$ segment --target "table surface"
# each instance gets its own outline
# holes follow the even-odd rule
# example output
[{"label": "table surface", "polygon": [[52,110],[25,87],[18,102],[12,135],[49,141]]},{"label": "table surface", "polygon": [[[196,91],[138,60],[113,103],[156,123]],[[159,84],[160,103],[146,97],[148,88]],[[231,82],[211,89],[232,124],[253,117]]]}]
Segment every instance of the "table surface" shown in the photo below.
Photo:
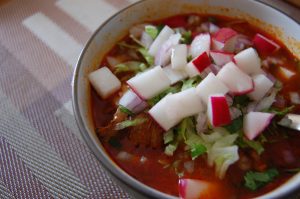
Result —
[{"label": "table surface", "polygon": [[[117,186],[110,178],[85,144],[80,134],[73,116],[71,100],[71,83],[72,73],[79,54],[87,40],[95,29],[112,14],[137,0],[4,0],[0,0],[0,136],[0,198],[129,198],[128,194]],[[278,7],[290,15],[300,20],[299,10],[277,0],[269,1],[264,1]]]}]

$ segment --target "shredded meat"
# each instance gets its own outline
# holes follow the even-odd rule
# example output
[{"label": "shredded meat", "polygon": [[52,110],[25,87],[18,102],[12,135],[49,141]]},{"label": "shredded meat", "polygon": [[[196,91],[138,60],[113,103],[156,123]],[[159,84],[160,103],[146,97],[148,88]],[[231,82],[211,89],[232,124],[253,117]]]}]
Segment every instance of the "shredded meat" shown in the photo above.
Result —
[{"label": "shredded meat", "polygon": [[147,121],[137,126],[129,128],[129,138],[134,145],[145,147],[159,148],[159,147],[163,146],[163,130],[149,115],[145,113],[142,113],[135,117],[140,118],[147,118]]},{"label": "shredded meat", "polygon": [[[148,120],[147,121],[143,123],[136,126],[130,127],[126,129],[128,133],[129,140],[133,143],[133,145],[144,147],[148,147],[157,148],[163,146],[163,132],[162,128],[147,114],[145,113],[141,113],[136,116],[132,119],[141,118],[145,118]],[[107,126],[98,128],[97,132],[100,137],[107,141],[111,138],[118,135],[120,133],[118,132],[123,132],[125,131],[119,131],[115,130],[115,128],[116,124],[123,121],[127,119],[128,115],[122,112],[118,109],[114,115],[113,121],[112,119]]]}]

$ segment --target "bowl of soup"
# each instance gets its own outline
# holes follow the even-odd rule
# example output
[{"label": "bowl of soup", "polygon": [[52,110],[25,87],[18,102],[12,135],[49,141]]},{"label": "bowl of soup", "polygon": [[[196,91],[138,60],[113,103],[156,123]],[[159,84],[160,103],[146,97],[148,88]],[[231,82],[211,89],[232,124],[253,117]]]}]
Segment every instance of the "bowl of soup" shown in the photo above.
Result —
[{"label": "bowl of soup", "polygon": [[257,1],[215,0],[208,1],[178,0],[145,0],[132,5],[113,16],[97,29],[86,45],[80,57],[74,74],[73,85],[73,105],[77,123],[86,142],[97,158],[115,181],[136,198],[184,198],[188,199],[207,198],[283,198],[295,193],[300,186],[300,148],[300,132],[281,126],[288,126],[291,122],[287,115],[300,113],[300,62],[300,26],[296,21],[277,10]]}]

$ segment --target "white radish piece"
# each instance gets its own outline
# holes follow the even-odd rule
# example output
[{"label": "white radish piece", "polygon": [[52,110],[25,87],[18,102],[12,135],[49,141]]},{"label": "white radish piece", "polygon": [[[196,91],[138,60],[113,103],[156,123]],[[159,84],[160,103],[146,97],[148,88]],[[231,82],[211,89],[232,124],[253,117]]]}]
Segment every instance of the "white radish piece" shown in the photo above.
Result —
[{"label": "white radish piece", "polygon": [[252,77],[253,78],[254,86],[254,90],[252,92],[248,93],[248,96],[252,99],[256,101],[258,101],[262,99],[268,92],[273,86],[275,84],[263,74],[259,74]]},{"label": "white radish piece", "polygon": [[161,127],[166,131],[167,131],[171,128],[177,124],[181,121],[181,119],[178,115],[170,113],[169,110],[173,110],[171,109],[174,108],[173,104],[174,100],[172,98],[173,94],[169,94],[162,99],[150,109],[148,113],[150,114],[150,115],[159,125]]},{"label": "white radish piece", "polygon": [[[190,77],[192,77],[201,73],[207,68],[211,65],[211,61],[207,53],[208,52],[204,52],[197,57],[188,63],[187,67],[187,71]],[[197,71],[199,72],[196,72]]]},{"label": "white radish piece", "polygon": [[144,101],[131,90],[129,90],[120,98],[119,102],[119,106],[120,105],[126,108],[132,112],[136,114],[140,112],[146,108],[148,104]]},{"label": "white radish piece", "polygon": [[168,77],[160,66],[156,66],[142,73],[138,74],[127,81],[127,83],[129,86],[138,96],[144,100],[150,99],[163,91],[171,85],[171,82]]},{"label": "white radish piece", "polygon": [[173,47],[171,51],[171,64],[173,69],[179,70],[183,70],[187,64],[187,45],[183,44],[181,44]]},{"label": "white radish piece", "polygon": [[229,124],[231,121],[231,117],[228,104],[227,103],[226,97],[223,95],[212,95],[210,96],[209,97],[207,107],[207,113],[208,119],[210,123],[213,127],[218,127]]},{"label": "white radish piece", "polygon": [[279,45],[270,39],[258,33],[257,33],[254,38],[253,41],[254,46],[260,54],[267,55],[268,55],[278,50],[280,47]]},{"label": "white radish piece", "polygon": [[223,94],[225,95],[229,90],[225,84],[221,81],[212,73],[210,73],[205,79],[201,81],[199,85],[196,87],[196,91],[199,96],[201,97],[202,101],[206,103],[207,104],[209,96],[215,94]]},{"label": "white radish piece", "polygon": [[169,37],[173,34],[174,34],[174,31],[168,26],[164,26],[164,27],[159,34],[155,39],[151,46],[150,46],[149,50],[149,54],[153,56],[155,56],[165,41],[167,41]]},{"label": "white radish piece", "polygon": [[187,117],[195,115],[203,111],[204,111],[205,108],[200,97],[196,94],[196,89],[192,87],[192,88],[187,89],[178,93],[172,95],[170,98],[172,98],[172,106],[168,106],[171,108],[167,111],[172,115],[176,115],[182,119],[186,118]]},{"label": "white radish piece", "polygon": [[98,94],[104,99],[108,97],[115,92],[120,89],[121,85],[121,83],[119,79],[106,67],[101,67],[101,68],[93,72],[88,75],[88,78],[91,84]]},{"label": "white radish piece", "polygon": [[239,68],[246,73],[250,75],[252,75],[257,74],[261,72],[261,61],[255,49],[251,48],[248,48],[240,52],[234,56],[234,61]]},{"label": "white radish piece", "polygon": [[168,78],[170,79],[172,85],[173,84],[174,84],[178,82],[187,78],[188,76],[188,75],[185,70],[179,70],[173,69],[171,65],[169,65],[163,68],[163,69]]},{"label": "white radish piece", "polygon": [[229,62],[224,66],[222,68],[217,75],[217,78],[221,80],[229,89],[232,94],[237,95],[241,95],[249,93],[249,92],[253,91],[254,87],[253,81],[251,77],[239,69],[233,62]]},{"label": "white radish piece", "polygon": [[229,62],[233,60],[233,56],[235,56],[231,53],[228,53],[220,51],[210,51],[210,55],[212,58],[214,62],[217,66],[222,66]]},{"label": "white radish piece", "polygon": [[300,104],[300,97],[298,93],[296,92],[290,92],[289,94],[291,102],[294,104]]},{"label": "white radish piece", "polygon": [[289,79],[296,74],[296,73],[290,70],[283,67],[279,67],[279,71],[280,73],[284,78],[288,80]]},{"label": "white radish piece", "polygon": [[222,28],[218,31],[216,32],[212,39],[212,49],[215,50],[223,51],[228,52],[234,52],[238,37],[238,33],[232,29],[230,28]]},{"label": "white radish piece", "polygon": [[181,36],[180,32],[175,34],[171,35],[162,45],[158,51],[155,56],[155,65],[157,65],[164,66],[170,62],[171,56],[171,50],[175,45],[179,44]]},{"label": "white radish piece", "polygon": [[211,38],[210,34],[205,33],[205,34],[202,33],[200,34],[194,38],[191,44],[190,49],[190,53],[192,56],[192,58],[196,58],[197,57],[205,52],[209,52],[211,44]]},{"label": "white radish piece", "polygon": [[205,181],[192,179],[179,179],[179,197],[183,199],[193,199],[208,198],[209,194],[210,196],[210,191],[213,186],[211,183]]},{"label": "white radish piece", "polygon": [[271,121],[274,116],[275,115],[271,113],[257,112],[249,112],[244,116],[243,123],[243,128],[245,135],[249,140],[253,140],[255,138],[267,128]]}]

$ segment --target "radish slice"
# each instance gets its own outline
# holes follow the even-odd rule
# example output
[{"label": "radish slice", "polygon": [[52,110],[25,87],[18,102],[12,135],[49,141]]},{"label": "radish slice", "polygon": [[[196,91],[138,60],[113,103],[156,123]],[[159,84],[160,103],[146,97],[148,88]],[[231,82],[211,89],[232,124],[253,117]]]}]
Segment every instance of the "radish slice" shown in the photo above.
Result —
[{"label": "radish slice", "polygon": [[150,69],[133,77],[127,81],[127,83],[130,87],[138,96],[144,100],[150,99],[163,91],[171,85],[171,82],[168,77],[160,66],[156,66],[156,67]]},{"label": "radish slice", "polygon": [[196,87],[196,91],[197,93],[206,104],[208,103],[208,98],[210,95],[217,94],[223,94],[225,95],[229,90],[227,86],[221,81],[212,73],[210,73],[205,79],[201,81],[199,85]]},{"label": "radish slice", "polygon": [[187,46],[183,44],[178,45],[174,46],[172,50],[171,51],[171,60],[172,68],[178,70],[183,70],[187,64]]},{"label": "radish slice", "polygon": [[224,66],[222,68],[217,75],[217,79],[218,77],[229,89],[232,94],[237,95],[241,95],[246,94],[252,91],[253,91],[254,87],[253,81],[251,77],[239,69],[233,62],[229,62]]},{"label": "radish slice", "polygon": [[246,137],[250,140],[252,140],[265,130],[264,129],[269,125],[269,124],[274,116],[275,115],[271,113],[257,112],[250,112],[244,116],[243,122],[244,124],[243,129]]},{"label": "radish slice", "polygon": [[174,34],[174,32],[170,27],[166,26],[164,26],[164,27],[156,38],[152,44],[149,49],[149,54],[153,56],[155,56],[165,41],[167,41],[169,37],[173,34]]},{"label": "radish slice", "polygon": [[270,80],[266,77],[266,76],[262,74],[258,74],[253,77],[254,86],[254,90],[248,94],[249,97],[254,100],[257,101],[263,98],[273,86],[275,84]]},{"label": "radish slice", "polygon": [[237,42],[238,37],[238,33],[232,29],[230,28],[222,28],[217,32],[216,32],[212,39],[212,46],[213,50],[219,50],[227,52],[234,52],[235,46]]},{"label": "radish slice", "polygon": [[171,84],[174,84],[178,82],[187,78],[188,76],[188,74],[183,70],[177,70],[173,69],[171,65],[164,67],[163,69],[166,75],[167,75],[171,82]]},{"label": "radish slice", "polygon": [[209,98],[207,108],[208,106],[207,111],[208,119],[210,123],[213,127],[217,127],[225,125],[230,123],[231,121],[231,117],[228,104],[227,103],[226,97],[223,95],[210,95]]},{"label": "radish slice", "polygon": [[195,115],[203,111],[204,111],[204,106],[200,97],[196,94],[196,89],[192,87],[192,88],[187,89],[178,93],[172,95],[171,97],[173,101],[172,103],[173,105],[168,111],[171,115],[176,115],[182,119],[183,119],[187,117]]},{"label": "radish slice", "polygon": [[280,67],[279,70],[280,73],[285,79],[289,79],[296,74],[296,73],[283,67]]},{"label": "radish slice", "polygon": [[91,84],[99,95],[104,99],[108,97],[115,92],[120,89],[121,85],[121,83],[119,79],[106,67],[101,67],[101,68],[93,72],[88,75],[88,78]]},{"label": "radish slice", "polygon": [[281,47],[273,41],[262,35],[258,33],[257,33],[254,38],[253,41],[255,47],[258,51],[260,53],[264,55],[267,55],[272,53],[276,51]]},{"label": "radish slice", "polygon": [[166,131],[167,131],[171,128],[177,124],[181,121],[181,119],[178,115],[170,113],[169,110],[171,110],[175,107],[173,97],[172,99],[173,94],[169,94],[162,99],[150,109],[148,113],[149,113],[152,118]]},{"label": "radish slice", "polygon": [[261,72],[261,61],[255,49],[251,48],[249,48],[240,52],[236,55],[234,57],[234,61],[239,68],[246,73],[250,75],[257,74]]},{"label": "radish slice", "polygon": [[222,66],[229,62],[233,60],[233,56],[235,56],[231,53],[229,53],[218,51],[210,51],[210,55],[212,58],[214,62],[217,66]]},{"label": "radish slice", "polygon": [[165,41],[158,51],[155,56],[155,65],[165,66],[165,65],[169,63],[171,56],[171,50],[175,45],[179,44],[180,38],[181,38],[181,34],[179,33],[177,33],[170,36],[167,41]]},{"label": "radish slice", "polygon": [[126,107],[127,109],[136,114],[140,112],[146,108],[148,104],[139,97],[131,90],[128,90],[121,98],[119,101],[119,105]]},{"label": "radish slice", "polygon": [[189,179],[179,179],[179,197],[183,199],[194,199],[207,198],[209,195],[209,190],[211,189],[212,185],[211,183],[199,180]]},{"label": "radish slice", "polygon": [[193,58],[197,57],[205,52],[209,53],[211,42],[211,37],[209,33],[204,34],[203,33],[195,37],[191,44],[190,49],[190,54],[191,54]]}]

